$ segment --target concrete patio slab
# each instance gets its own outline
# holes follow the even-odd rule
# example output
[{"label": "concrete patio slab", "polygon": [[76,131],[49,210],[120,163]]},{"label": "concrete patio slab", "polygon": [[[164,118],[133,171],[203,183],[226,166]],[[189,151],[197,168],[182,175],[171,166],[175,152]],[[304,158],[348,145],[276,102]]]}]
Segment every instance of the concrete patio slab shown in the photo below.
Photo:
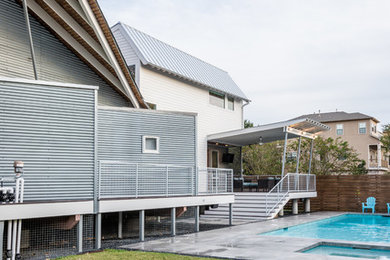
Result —
[{"label": "concrete patio slab", "polygon": [[[283,259],[287,260],[292,259],[345,259],[345,257],[333,256],[325,256],[308,254],[297,252],[320,242],[333,242],[348,243],[348,241],[321,239],[266,236],[258,235],[260,233],[318,220],[343,214],[339,212],[317,212],[308,214],[292,216],[260,222],[246,224],[180,236],[127,245],[122,247],[126,249],[175,253],[192,255],[238,259]],[[388,243],[359,243],[351,241],[351,244],[366,244],[380,246],[390,246]]]}]

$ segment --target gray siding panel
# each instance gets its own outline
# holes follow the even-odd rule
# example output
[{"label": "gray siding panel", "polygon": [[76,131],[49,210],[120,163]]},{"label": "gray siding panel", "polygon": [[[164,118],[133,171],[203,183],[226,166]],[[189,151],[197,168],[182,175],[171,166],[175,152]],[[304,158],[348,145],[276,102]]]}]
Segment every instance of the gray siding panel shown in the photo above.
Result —
[{"label": "gray siding panel", "polygon": [[[99,86],[99,104],[103,105],[118,106],[129,106],[129,103],[113,89],[83,62],[70,50],[65,46],[39,22],[30,16],[31,25],[35,51],[37,62],[38,76],[40,80],[52,81]],[[28,42],[28,38],[22,8],[12,0],[0,0],[0,76],[19,78],[33,79],[33,72]]]},{"label": "gray siding panel", "polygon": [[25,162],[25,201],[50,200],[88,199],[93,199],[94,161],[95,90],[41,85],[0,82],[0,176],[14,176],[13,169],[13,160],[21,160]]},{"label": "gray siding panel", "polygon": [[[149,112],[125,111],[99,109],[98,114],[99,119],[98,122],[98,156],[99,160],[124,160],[136,163],[171,164],[195,167],[195,116],[184,115],[182,114]],[[156,154],[152,154],[142,153],[142,135],[153,136],[158,136],[160,139],[160,153]]]}]

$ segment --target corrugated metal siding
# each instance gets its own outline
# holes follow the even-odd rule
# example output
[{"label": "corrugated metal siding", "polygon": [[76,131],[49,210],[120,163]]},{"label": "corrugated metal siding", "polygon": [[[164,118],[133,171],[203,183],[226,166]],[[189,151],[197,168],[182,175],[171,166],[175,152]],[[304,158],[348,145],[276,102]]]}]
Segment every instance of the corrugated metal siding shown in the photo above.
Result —
[{"label": "corrugated metal siding", "polygon": [[[124,99],[113,89],[84,63],[70,50],[65,46],[40,23],[30,16],[31,25],[39,79],[42,80],[99,86],[99,104],[103,105],[120,106],[129,106],[129,103]],[[0,76],[19,78],[33,79],[33,71],[31,61],[27,34],[23,12],[21,6],[17,4],[14,0],[0,0]]]},{"label": "corrugated metal siding", "polygon": [[0,81],[0,176],[13,176],[13,160],[21,160],[25,162],[25,201],[44,200],[93,199],[94,161],[94,138],[95,90],[27,84],[5,83]]},{"label": "corrugated metal siding", "polygon": [[[114,29],[121,28],[121,33],[124,33],[127,40],[132,42],[128,42],[129,47],[134,46],[139,57],[144,64],[148,64],[175,74],[190,80],[245,100],[249,99],[245,95],[232,79],[228,73],[212,65],[182,51],[127,25],[119,23],[112,28]],[[127,59],[125,51],[124,53],[126,59]]]},{"label": "corrugated metal siding", "polygon": [[[183,115],[183,114],[148,112],[126,111],[99,109],[98,114],[98,156],[99,160],[124,160],[138,163],[171,164],[186,166],[195,166],[195,116]],[[160,154],[152,154],[142,153],[142,135],[157,136],[160,138]]]}]

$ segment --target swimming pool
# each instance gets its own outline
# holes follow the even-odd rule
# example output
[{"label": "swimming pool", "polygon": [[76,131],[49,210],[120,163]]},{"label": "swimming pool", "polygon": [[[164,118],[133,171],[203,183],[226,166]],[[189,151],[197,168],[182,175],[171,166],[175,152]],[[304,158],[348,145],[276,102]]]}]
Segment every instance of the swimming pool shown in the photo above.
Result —
[{"label": "swimming pool", "polygon": [[346,214],[317,221],[311,222],[260,234],[260,235],[271,236],[282,236],[308,238],[331,239],[354,241],[369,242],[379,242],[390,243],[390,217],[378,215],[352,214]]},{"label": "swimming pool", "polygon": [[390,259],[390,250],[386,249],[376,248],[361,248],[354,246],[349,246],[341,245],[337,246],[333,245],[328,245],[320,245],[304,251],[302,252],[305,253],[323,255],[341,256],[346,257],[364,258],[373,259]]}]

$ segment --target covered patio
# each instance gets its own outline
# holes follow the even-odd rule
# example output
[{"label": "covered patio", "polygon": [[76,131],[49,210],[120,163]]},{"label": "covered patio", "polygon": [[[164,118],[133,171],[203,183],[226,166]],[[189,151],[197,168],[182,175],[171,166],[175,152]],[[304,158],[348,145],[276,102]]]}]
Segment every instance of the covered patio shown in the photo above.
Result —
[{"label": "covered patio", "polygon": [[[284,141],[282,159],[282,167],[281,172],[271,176],[263,176],[246,178],[242,173],[242,155],[241,158],[241,174],[234,179],[234,187],[239,191],[244,191],[246,189],[259,191],[256,193],[237,192],[234,206],[235,216],[248,217],[252,216],[262,218],[272,218],[278,214],[283,214],[283,207],[291,198],[293,201],[293,213],[297,215],[298,209],[298,199],[305,199],[305,210],[310,212],[310,197],[316,197],[316,190],[315,175],[311,174],[311,165],[313,153],[313,141],[320,132],[329,130],[329,127],[313,120],[305,118],[301,119],[291,120],[249,128],[220,133],[209,135],[208,140],[209,144],[225,147],[232,146],[241,148],[248,145],[269,143],[280,140]],[[296,168],[294,172],[286,173],[286,162],[288,143],[288,139],[298,139],[296,162]],[[302,138],[310,139],[310,155],[308,173],[299,173],[300,158]],[[225,211],[225,216],[228,210],[230,215],[233,215],[233,205],[225,206],[221,205],[216,211]]]}]

